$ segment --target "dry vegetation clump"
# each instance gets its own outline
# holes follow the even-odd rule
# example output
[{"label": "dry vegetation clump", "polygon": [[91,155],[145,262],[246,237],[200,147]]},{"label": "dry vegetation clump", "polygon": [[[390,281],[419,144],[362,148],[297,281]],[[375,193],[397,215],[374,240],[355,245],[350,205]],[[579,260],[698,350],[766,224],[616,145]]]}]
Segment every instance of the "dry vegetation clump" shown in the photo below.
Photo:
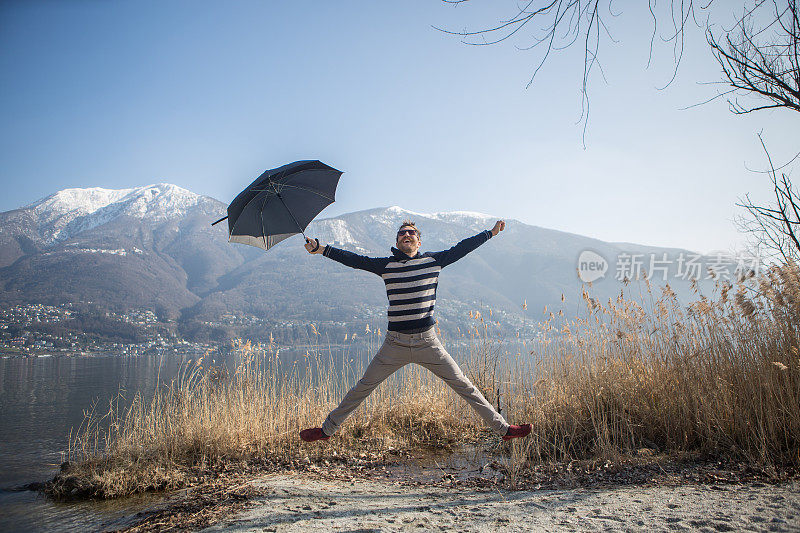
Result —
[{"label": "dry vegetation clump", "polygon": [[[256,464],[267,467],[290,468],[297,464],[330,459],[343,462],[353,457],[418,447],[445,448],[479,430],[478,421],[464,416],[464,406],[454,409],[455,395],[434,376],[423,369],[406,367],[380,386],[329,442],[302,444],[297,433],[305,427],[319,426],[365,369],[351,361],[338,371],[329,351],[317,346],[291,365],[283,363],[274,344],[255,345],[237,340],[232,347],[240,363],[230,372],[219,366],[208,367],[208,354],[185,366],[176,380],[159,388],[151,399],[137,395],[127,409],[114,401],[104,416],[89,415],[70,442],[69,454],[60,474],[47,487],[47,492],[56,497],[112,498],[152,490],[176,488],[204,480],[200,474]],[[379,330],[366,350],[375,352],[374,339],[380,337]]]},{"label": "dry vegetation clump", "polygon": [[[800,465],[800,276],[796,264],[773,267],[763,276],[742,280],[734,286],[721,282],[716,300],[701,296],[689,307],[682,307],[668,286],[655,296],[649,287],[637,300],[621,297],[601,304],[584,291],[585,315],[569,321],[547,310],[540,335],[515,354],[504,352],[481,313],[472,314],[473,326],[461,336],[471,339],[466,371],[492,404],[499,404],[510,423],[533,422],[531,437],[502,446],[510,479],[544,461],[600,459],[623,454],[679,453],[733,458],[768,468]],[[113,403],[105,417],[90,417],[71,441],[67,465],[46,490],[53,496],[116,497],[144,491],[179,487],[199,481],[203,474],[231,468],[283,468],[307,462],[341,461],[406,448],[445,448],[489,434],[475,414],[437,378],[419,366],[408,365],[380,386],[329,441],[304,445],[297,436],[300,429],[319,425],[364,371],[361,363],[348,360],[342,368],[320,344],[290,366],[281,362],[274,344],[233,343],[241,363],[229,372],[202,358],[183,368],[181,375],[150,398],[136,397],[128,409]],[[375,353],[382,334],[368,329],[368,354]]]},{"label": "dry vegetation clump", "polygon": [[[698,456],[725,457],[771,469],[777,466],[800,467],[800,275],[796,264],[771,267],[764,276],[741,280],[738,284],[718,283],[719,295],[714,301],[704,296],[683,309],[668,285],[656,299],[646,282],[647,292],[638,302],[620,297],[603,305],[584,292],[587,316],[556,325],[557,316],[551,313],[543,325],[545,335],[531,347],[536,366],[532,371],[523,365],[509,365],[511,411],[535,424],[532,436],[517,453],[533,463],[549,460],[600,458],[626,452],[689,452]],[[526,375],[536,377],[521,386]]]}]

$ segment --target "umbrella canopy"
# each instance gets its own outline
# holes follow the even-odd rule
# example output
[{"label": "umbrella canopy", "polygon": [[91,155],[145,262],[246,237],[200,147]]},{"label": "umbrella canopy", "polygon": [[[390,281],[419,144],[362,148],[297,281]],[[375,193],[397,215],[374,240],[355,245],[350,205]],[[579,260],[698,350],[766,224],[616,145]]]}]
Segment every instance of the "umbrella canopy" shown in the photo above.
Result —
[{"label": "umbrella canopy", "polygon": [[227,210],[228,216],[214,223],[228,219],[229,241],[258,247],[267,250],[279,242],[295,234],[304,232],[308,224],[326,207],[335,201],[335,194],[341,172],[317,160],[295,162],[264,172],[232,201]]}]

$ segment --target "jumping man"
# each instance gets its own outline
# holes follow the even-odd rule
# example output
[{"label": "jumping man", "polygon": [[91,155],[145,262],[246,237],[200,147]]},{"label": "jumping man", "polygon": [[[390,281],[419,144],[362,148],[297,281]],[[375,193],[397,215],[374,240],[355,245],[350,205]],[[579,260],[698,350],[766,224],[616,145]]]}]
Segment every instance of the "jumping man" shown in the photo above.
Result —
[{"label": "jumping man", "polygon": [[315,240],[307,239],[305,246],[309,253],[320,254],[350,267],[365,270],[381,276],[385,284],[389,302],[387,335],[383,344],[368,366],[362,378],[346,395],[338,407],[329,414],[321,427],[306,429],[300,432],[301,439],[307,442],[330,438],[355,408],[383,381],[407,363],[416,363],[428,369],[443,380],[468,403],[494,432],[505,440],[527,436],[531,430],[530,424],[509,425],[468,379],[442,345],[435,332],[433,314],[439,273],[441,269],[455,262],[505,229],[505,221],[497,221],[493,228],[466,239],[446,251],[419,253],[421,234],[413,222],[406,220],[400,226],[391,257],[375,258],[360,255],[330,246],[321,246]]}]

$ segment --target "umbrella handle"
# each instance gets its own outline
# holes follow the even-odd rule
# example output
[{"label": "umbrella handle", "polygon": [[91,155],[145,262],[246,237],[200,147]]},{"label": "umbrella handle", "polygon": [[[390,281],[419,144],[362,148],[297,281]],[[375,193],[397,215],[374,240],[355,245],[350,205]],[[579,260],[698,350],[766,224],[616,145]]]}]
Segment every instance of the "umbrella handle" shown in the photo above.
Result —
[{"label": "umbrella handle", "polygon": [[[317,251],[318,249],[319,251],[320,246],[318,238],[315,238],[316,243],[315,248],[314,247],[311,251],[312,253]],[[310,239],[306,237],[306,242],[311,242],[311,239]]]}]

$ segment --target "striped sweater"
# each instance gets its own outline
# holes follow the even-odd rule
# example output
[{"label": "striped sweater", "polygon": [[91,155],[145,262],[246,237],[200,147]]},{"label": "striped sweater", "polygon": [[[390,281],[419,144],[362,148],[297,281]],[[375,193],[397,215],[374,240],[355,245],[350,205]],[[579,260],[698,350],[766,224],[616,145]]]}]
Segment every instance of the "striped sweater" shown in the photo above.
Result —
[{"label": "striped sweater", "polygon": [[428,328],[434,324],[433,315],[439,274],[442,268],[455,262],[487,241],[492,235],[491,231],[486,230],[474,236],[461,241],[450,249],[438,252],[427,252],[410,257],[392,246],[392,257],[378,258],[368,257],[326,245],[323,255],[350,267],[368,271],[381,276],[385,284],[389,302],[388,313],[388,330],[400,332]]}]

